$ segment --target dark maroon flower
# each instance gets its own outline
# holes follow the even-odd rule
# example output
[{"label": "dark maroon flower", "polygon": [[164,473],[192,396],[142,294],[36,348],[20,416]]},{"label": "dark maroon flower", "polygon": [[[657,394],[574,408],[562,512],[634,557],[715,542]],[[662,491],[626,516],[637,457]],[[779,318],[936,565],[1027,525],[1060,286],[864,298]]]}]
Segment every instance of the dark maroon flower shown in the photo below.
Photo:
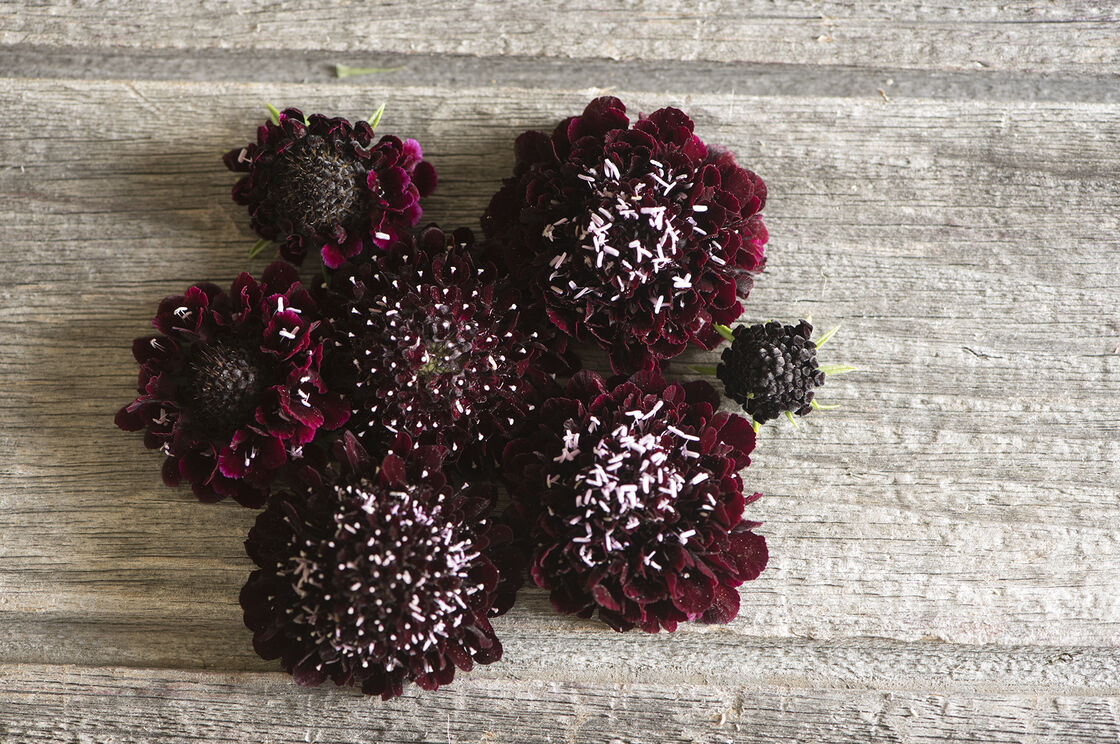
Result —
[{"label": "dark maroon flower", "polygon": [[764,423],[786,412],[803,416],[811,412],[815,387],[824,384],[825,373],[818,366],[816,346],[810,339],[813,328],[805,319],[795,325],[784,325],[775,321],[748,327],[740,325],[733,330],[734,338],[730,347],[724,349],[716,373],[725,386],[726,394],[743,406],[756,422]]},{"label": "dark maroon flower", "polygon": [[300,458],[302,446],[311,441],[319,428],[333,429],[345,422],[348,413],[340,396],[329,391],[319,373],[322,354],[322,331],[315,303],[298,281],[298,275],[291,266],[277,261],[266,269],[260,283],[244,272],[233,283],[229,295],[210,283],[194,285],[184,294],[164,299],[153,322],[162,335],[135,339],[133,353],[140,365],[138,390],[142,395],[117,413],[116,424],[125,431],[145,430],[145,446],[163,451],[168,457],[163,468],[163,479],[170,487],[186,480],[200,501],[215,501],[229,495],[245,506],[261,506],[278,469],[290,458]]},{"label": "dark maroon flower", "polygon": [[517,139],[515,173],[492,199],[482,224],[501,263],[526,286],[533,286],[551,321],[562,331],[581,340],[593,340],[609,351],[614,370],[630,372],[678,355],[689,342],[711,350],[720,342],[714,324],[728,324],[743,312],[739,299],[746,297],[753,284],[751,273],[761,271],[767,233],[759,214],[765,203],[766,188],[759,176],[738,166],[730,152],[705,145],[693,132],[693,122],[677,108],[662,108],[630,125],[623,105],[616,97],[594,99],[580,116],[563,120],[550,137],[540,132],[526,132]]},{"label": "dark maroon flower", "polygon": [[750,531],[761,523],[742,520],[744,506],[760,496],[745,496],[738,470],[747,465],[756,436],[745,418],[718,410],[719,395],[706,381],[667,384],[657,371],[644,371],[609,384],[593,372],[581,371],[571,380],[563,396],[550,399],[541,408],[538,428],[507,446],[503,463],[513,502],[509,519],[530,544],[532,578],[538,586],[550,590],[552,604],[559,612],[588,617],[594,612],[616,630],[674,631],[681,620],[726,623],[737,615],[740,599],[735,587],[758,576],[768,562],[765,538]]},{"label": "dark maroon flower", "polygon": [[468,453],[470,459],[499,457],[508,432],[532,410],[537,399],[536,391],[547,378],[537,361],[542,349],[535,331],[526,331],[519,323],[517,296],[506,283],[497,281],[496,270],[489,264],[477,264],[470,254],[472,239],[469,229],[447,234],[434,226],[381,254],[375,263],[348,264],[334,274],[330,303],[334,309],[337,357],[355,390],[350,427],[371,451],[378,451],[378,442],[390,442],[402,432],[420,444],[448,447],[455,462]]},{"label": "dark maroon flower", "polygon": [[417,448],[406,461],[396,454],[387,455],[369,477],[309,486],[300,496],[278,492],[260,515],[245,544],[249,556],[260,568],[251,574],[239,597],[257,654],[266,659],[278,658],[300,685],[316,686],[329,677],[337,684],[358,685],[364,693],[388,699],[400,695],[407,681],[430,691],[453,681],[456,667],[469,671],[475,663],[488,664],[501,659],[502,647],[487,618],[498,613],[499,569],[489,555],[512,537],[507,527],[494,525],[486,516],[492,498],[447,485],[440,470],[441,455],[434,448]]},{"label": "dark maroon flower", "polygon": [[223,159],[229,170],[248,173],[233,187],[233,200],[249,207],[253,230],[264,239],[280,242],[281,257],[298,264],[309,250],[320,252],[325,265],[331,268],[373,246],[384,247],[408,232],[419,221],[422,211],[418,199],[429,194],[436,186],[436,170],[423,159],[418,142],[386,135],[375,141],[372,127],[364,120],[352,125],[346,119],[315,114],[306,119],[298,109],[290,108],[280,113],[277,124],[269,122],[258,128],[257,142],[230,151]]}]

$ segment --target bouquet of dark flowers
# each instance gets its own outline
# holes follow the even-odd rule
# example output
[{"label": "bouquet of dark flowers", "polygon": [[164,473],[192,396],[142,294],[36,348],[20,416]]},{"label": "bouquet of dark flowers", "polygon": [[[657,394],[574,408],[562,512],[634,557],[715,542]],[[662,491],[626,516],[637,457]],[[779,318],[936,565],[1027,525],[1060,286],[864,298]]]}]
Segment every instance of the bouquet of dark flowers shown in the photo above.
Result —
[{"label": "bouquet of dark flowers", "polygon": [[[765,183],[726,150],[701,142],[686,114],[667,107],[632,121],[619,99],[603,96],[547,133],[526,131],[515,142],[516,165],[482,214],[480,241],[468,229],[417,228],[437,174],[415,140],[375,135],[377,119],[356,122],[286,109],[259,128],[257,140],[226,155],[226,167],[243,175],[232,189],[261,239],[250,254],[276,243],[280,257],[256,278],[244,272],[227,289],[201,282],[159,304],[154,334],[135,340],[139,396],[116,414],[121,429],[144,432],[145,445],[164,453],[163,481],[188,484],[199,501],[233,500],[261,511],[244,545],[256,565],[239,597],[258,654],[279,661],[299,684],[316,685],[328,678],[389,699],[411,681],[428,690],[452,682],[456,671],[500,660],[503,649],[490,620],[510,609],[525,578],[547,591],[557,612],[598,618],[615,630],[674,631],[680,622],[727,623],[740,611],[740,585],[759,576],[768,562],[767,544],[746,511],[758,497],[742,481],[760,424],[781,415],[807,415],[826,373],[817,356],[809,322],[731,327],[765,262]],[[712,351],[726,341],[719,367],[685,369],[702,379],[673,381],[669,362],[690,346]],[[612,376],[584,367],[579,352],[591,345],[606,352]],[[315,255],[322,275],[306,286],[295,267]],[[723,408],[721,393],[704,377],[715,379],[750,418]]]}]

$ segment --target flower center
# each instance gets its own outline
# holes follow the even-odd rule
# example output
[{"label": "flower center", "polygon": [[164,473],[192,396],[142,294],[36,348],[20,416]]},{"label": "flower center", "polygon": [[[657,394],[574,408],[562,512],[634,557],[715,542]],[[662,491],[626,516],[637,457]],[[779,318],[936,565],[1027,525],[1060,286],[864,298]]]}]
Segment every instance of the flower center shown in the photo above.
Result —
[{"label": "flower center", "polygon": [[552,294],[572,302],[582,301],[588,296],[610,302],[632,297],[640,287],[664,279],[665,288],[660,303],[670,302],[673,295],[690,288],[692,277],[679,269],[680,245],[689,239],[692,228],[680,217],[688,208],[686,192],[691,186],[685,174],[675,175],[660,162],[651,161],[651,171],[643,177],[623,179],[613,161],[605,160],[600,171],[592,169],[578,177],[587,183],[591,193],[584,206],[585,216],[576,221],[564,218],[545,227],[543,236],[553,242],[560,241],[563,251],[551,260],[550,289]]},{"label": "flower center", "polygon": [[315,642],[353,660],[369,659],[374,648],[389,672],[412,654],[425,651],[450,634],[466,613],[470,596],[483,588],[469,582],[469,572],[478,554],[467,531],[446,519],[439,504],[426,504],[409,491],[378,493],[348,486],[336,490],[349,507],[335,515],[335,533],[323,542],[301,541],[285,568],[301,601],[295,621],[306,625]]},{"label": "flower center", "polygon": [[478,330],[478,324],[472,320],[450,318],[447,306],[438,305],[434,308],[435,314],[429,317],[426,332],[422,333],[424,352],[420,366],[416,370],[418,376],[423,382],[444,374],[460,374],[463,370],[463,364],[472,350],[472,341]]},{"label": "flower center", "polygon": [[269,183],[269,196],[276,203],[278,212],[299,227],[318,232],[329,232],[334,226],[347,224],[358,210],[360,199],[359,170],[353,160],[344,157],[322,137],[308,135],[279,156]]},{"label": "flower center", "polygon": [[[575,495],[574,514],[582,514],[581,520],[596,527],[595,549],[601,546],[606,553],[624,550],[631,544],[633,534],[649,526],[677,522],[680,516],[678,500],[693,486],[707,479],[707,474],[699,474],[689,482],[674,461],[700,456],[687,446],[698,438],[671,427],[651,432],[646,422],[662,407],[659,402],[651,412],[633,411],[626,413],[634,422],[621,424],[596,442],[591,452],[595,459],[576,473],[571,484]],[[563,451],[556,459],[560,462],[579,457],[579,433],[573,431],[565,433]],[[589,528],[585,542],[592,540],[593,534]]]},{"label": "flower center", "polygon": [[195,344],[191,349],[186,382],[189,397],[193,403],[192,419],[199,428],[225,432],[234,430],[248,420],[267,384],[265,380],[265,361],[259,353],[221,342]]}]

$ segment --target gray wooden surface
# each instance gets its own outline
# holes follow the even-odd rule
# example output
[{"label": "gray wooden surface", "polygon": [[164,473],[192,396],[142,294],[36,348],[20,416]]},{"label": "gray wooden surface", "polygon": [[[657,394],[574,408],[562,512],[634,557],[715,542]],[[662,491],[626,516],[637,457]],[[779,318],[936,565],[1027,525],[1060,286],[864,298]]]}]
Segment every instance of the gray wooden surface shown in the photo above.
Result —
[{"label": "gray wooden surface", "polygon": [[[585,742],[1113,742],[1120,740],[1120,253],[1120,8],[1115,3],[577,2],[543,4],[530,14],[514,2],[339,4],[313,11],[293,2],[244,3],[175,3],[0,3],[0,236],[0,742]],[[145,333],[158,299],[202,278],[226,283],[245,266],[251,236],[219,154],[249,138],[267,102],[359,117],[388,102],[383,129],[418,137],[442,177],[425,215],[447,226],[471,225],[512,163],[512,139],[526,127],[546,128],[603,91],[620,96],[636,111],[677,104],[692,113],[702,138],[729,146],[768,183],[769,268],[749,300],[747,320],[812,316],[822,325],[844,324],[828,354],[862,371],[830,381],[821,396],[842,409],[765,429],[746,482],[767,496],[755,505],[773,556],[767,572],[743,589],[743,614],[728,627],[684,627],[674,635],[617,634],[596,623],[553,615],[543,593],[530,591],[497,626],[507,657],[440,690],[384,703],[335,687],[305,690],[253,654],[235,597],[250,568],[240,545],[255,514],[231,504],[202,505],[159,484],[159,458],[111,422],[134,388],[130,338]],[[328,76],[332,62],[400,66],[396,72],[337,81]]]}]

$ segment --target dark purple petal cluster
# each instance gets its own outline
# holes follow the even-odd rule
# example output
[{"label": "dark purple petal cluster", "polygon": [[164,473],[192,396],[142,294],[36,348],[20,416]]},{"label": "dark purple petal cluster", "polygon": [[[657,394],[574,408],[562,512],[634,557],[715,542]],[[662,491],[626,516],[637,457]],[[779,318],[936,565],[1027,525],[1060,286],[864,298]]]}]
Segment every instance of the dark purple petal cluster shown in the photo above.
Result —
[{"label": "dark purple petal cluster", "polygon": [[616,97],[594,99],[580,116],[563,120],[550,136],[530,130],[517,138],[515,173],[492,199],[482,221],[494,253],[509,272],[534,289],[551,322],[564,333],[608,349],[614,370],[628,373],[676,356],[690,343],[712,350],[720,342],[714,324],[729,324],[742,313],[741,303],[753,285],[752,274],[764,268],[763,248],[768,236],[759,214],[766,201],[766,187],[757,175],[739,166],[730,152],[705,145],[693,132],[693,121],[676,108],[663,108],[631,124],[624,105]]},{"label": "dark purple petal cluster", "polygon": [[404,433],[421,445],[439,445],[449,449],[452,460],[489,461],[500,454],[510,432],[534,410],[539,386],[548,383],[540,361],[544,351],[536,332],[520,323],[519,296],[506,281],[500,281],[493,266],[472,257],[473,239],[468,229],[449,233],[434,227],[389,248],[373,262],[346,265],[334,274],[330,304],[333,310],[337,374],[353,388],[351,427],[367,448],[374,450]]},{"label": "dark purple petal cluster", "polygon": [[561,395],[544,403],[536,429],[505,448],[505,474],[513,502],[511,519],[528,541],[533,582],[549,591],[553,606],[560,612],[589,617],[594,613],[617,630],[674,631],[681,620],[726,623],[737,615],[740,599],[735,587],[760,575],[768,560],[765,539],[751,530],[760,523],[743,520],[743,510],[758,494],[745,496],[738,471],[747,465],[755,442],[754,430],[744,418],[718,410],[719,395],[707,382],[667,383],[657,371],[646,371],[608,383],[593,372],[578,372]]},{"label": "dark purple petal cluster", "polygon": [[245,272],[234,281],[229,294],[206,282],[162,301],[153,323],[162,334],[135,339],[133,353],[140,366],[137,398],[117,413],[116,424],[127,431],[145,430],[145,446],[167,454],[162,474],[168,486],[187,481],[200,501],[214,501],[229,496],[246,506],[261,506],[278,471],[290,459],[297,459],[319,429],[335,429],[345,422],[349,413],[338,391],[329,390],[320,373],[323,349],[323,327],[316,304],[299,282],[295,269],[278,261],[267,268],[259,282]]},{"label": "dark purple petal cluster", "polygon": [[372,126],[363,120],[353,124],[343,118],[313,114],[307,118],[296,108],[280,112],[277,123],[268,122],[258,128],[257,142],[229,151],[224,162],[230,170],[247,173],[233,188],[233,200],[249,208],[252,227],[262,238],[280,243],[280,256],[299,265],[309,251],[321,253],[324,265],[333,268],[365,251],[385,246],[405,236],[421,217],[420,198],[429,194],[436,186],[436,172],[423,158],[418,142],[387,135],[375,141]]},{"label": "dark purple petal cluster", "polygon": [[733,343],[723,351],[716,373],[725,386],[725,392],[759,423],[764,423],[786,412],[803,416],[811,412],[815,388],[824,383],[825,373],[819,368],[816,345],[810,339],[813,328],[808,321],[802,320],[796,325],[783,325],[777,321],[749,326],[738,326],[733,330]]},{"label": "dark purple petal cluster", "polygon": [[[302,686],[332,681],[389,700],[411,683],[429,691],[452,682],[457,672],[500,660],[503,648],[489,620],[510,609],[526,577],[548,592],[557,612],[601,619],[617,631],[674,632],[681,622],[726,623],[738,616],[741,584],[759,576],[768,562],[767,543],[744,512],[760,494],[745,491],[740,471],[749,464],[757,430],[748,419],[721,409],[721,395],[708,383],[665,380],[664,365],[690,345],[712,350],[725,338],[764,263],[766,185],[725,150],[702,143],[685,113],[666,107],[632,121],[619,99],[602,96],[550,133],[526,132],[515,141],[516,166],[481,218],[486,238],[477,244],[470,230],[415,229],[437,177],[415,140],[374,136],[374,125],[287,109],[258,129],[257,141],[227,153],[225,165],[241,175],[232,193],[249,211],[259,247],[274,240],[282,257],[257,279],[242,273],[227,291],[203,282],[159,303],[154,334],[135,340],[139,395],[115,416],[121,429],[144,432],[146,447],[163,451],[166,484],[188,483],[200,501],[233,500],[262,510],[244,545],[254,565],[239,600],[258,655],[279,662]],[[783,410],[804,413],[821,378],[808,323],[738,328],[717,372],[730,396],[761,421]],[[617,376],[607,379],[581,365],[573,340],[600,346]],[[310,251],[322,256],[313,287],[304,288],[296,268]],[[491,515],[500,484],[510,496],[500,520]]]},{"label": "dark purple petal cluster", "polygon": [[336,483],[314,483],[297,494],[279,493],[272,497],[250,533],[245,548],[257,567],[242,590],[240,599],[256,652],[266,659],[278,659],[300,685],[315,686],[327,679],[360,688],[363,693],[388,699],[400,695],[408,681],[430,691],[452,682],[456,671],[500,660],[503,649],[488,619],[499,611],[499,569],[489,555],[510,540],[511,532],[487,518],[492,498],[448,486],[440,470],[440,453],[427,447],[414,450],[407,462],[395,453],[385,456],[375,472]]}]

